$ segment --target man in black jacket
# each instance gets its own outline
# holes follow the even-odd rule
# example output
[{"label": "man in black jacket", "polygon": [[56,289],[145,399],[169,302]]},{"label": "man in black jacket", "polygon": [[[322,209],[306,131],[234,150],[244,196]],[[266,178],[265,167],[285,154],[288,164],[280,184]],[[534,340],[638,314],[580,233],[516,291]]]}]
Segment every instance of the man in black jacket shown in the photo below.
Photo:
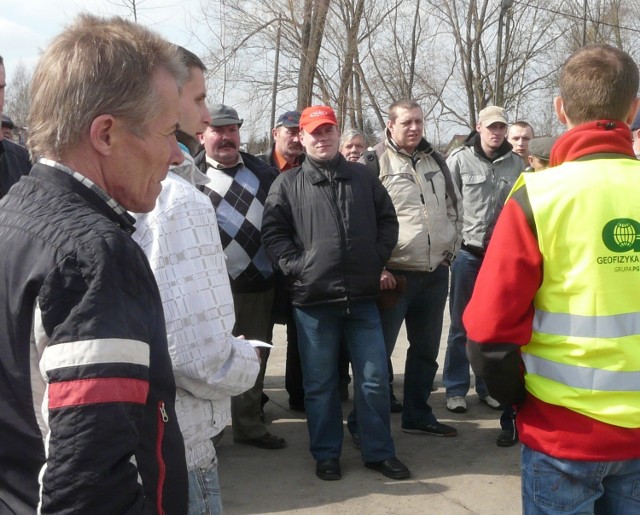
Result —
[{"label": "man in black jacket", "polygon": [[300,120],[301,138],[307,157],[301,166],[279,176],[273,184],[266,202],[262,226],[263,240],[269,255],[280,270],[292,280],[292,301],[295,311],[303,373],[307,417],[311,452],[317,462],[315,475],[324,480],[338,480],[341,476],[339,460],[343,436],[342,414],[338,388],[338,357],[341,340],[345,340],[351,357],[355,380],[355,402],[362,455],[365,465],[393,479],[409,478],[410,472],[396,457],[390,426],[387,358],[379,314],[375,301],[380,289],[381,272],[398,238],[398,223],[391,199],[382,185],[363,165],[347,162],[338,151],[339,135],[335,114],[329,107],[317,106],[304,109]]},{"label": "man in black jacket", "polygon": [[[262,212],[268,191],[278,173],[277,169],[268,165],[253,155],[240,151],[240,128],[243,122],[234,108],[223,104],[216,104],[210,108],[211,122],[200,138],[205,150],[195,159],[197,164],[211,181],[202,189],[209,197],[215,209],[221,240],[225,254],[233,298],[236,321],[233,330],[233,335],[267,342],[272,340],[271,316],[274,299],[274,269],[264,249],[261,237]],[[233,435],[236,443],[246,444],[265,449],[279,449],[286,446],[286,440],[267,431],[262,413],[263,399],[263,386],[269,350],[261,347],[261,368],[254,387],[240,395],[233,397],[231,402]]]},{"label": "man in black jacket", "polygon": [[[23,147],[3,137],[3,132],[0,132],[0,199],[6,194],[11,186],[17,182],[22,175],[27,175],[31,167],[26,149]],[[4,98],[6,86],[6,77],[4,64],[2,56],[0,56],[0,115],[2,115],[4,104]],[[2,116],[3,120],[3,130],[5,123],[5,116]]]},{"label": "man in black jacket", "polygon": [[187,74],[174,46],[143,27],[119,18],[103,19],[84,14],[57,37],[42,56],[32,77],[29,146],[39,161],[0,202],[0,369],[0,513],[186,513],[188,494],[184,446],[174,407],[176,394],[159,291],[144,254],[132,238],[134,220],[126,211],[147,212],[153,209],[170,164],[183,161],[174,133],[180,117],[179,88]]}]

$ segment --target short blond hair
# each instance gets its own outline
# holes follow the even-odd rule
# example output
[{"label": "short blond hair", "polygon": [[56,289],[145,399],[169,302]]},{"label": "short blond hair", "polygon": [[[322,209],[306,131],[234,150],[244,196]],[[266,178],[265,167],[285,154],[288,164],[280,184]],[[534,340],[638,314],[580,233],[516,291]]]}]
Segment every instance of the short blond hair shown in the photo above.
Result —
[{"label": "short blond hair", "polygon": [[564,64],[560,76],[560,93],[567,118],[575,125],[603,119],[624,121],[637,94],[640,80],[638,68],[632,57],[624,51],[609,45],[602,44],[598,45],[589,45],[582,47],[571,55]]},{"label": "short blond hair", "polygon": [[45,156],[59,160],[86,136],[94,119],[106,113],[124,120],[134,134],[143,135],[150,120],[159,113],[160,105],[152,78],[157,71],[164,70],[174,77],[180,88],[186,79],[187,72],[176,47],[145,27],[118,17],[102,18],[82,13],[71,25],[56,37],[41,57],[35,70],[30,88],[31,102],[29,116],[29,147],[33,158]]}]

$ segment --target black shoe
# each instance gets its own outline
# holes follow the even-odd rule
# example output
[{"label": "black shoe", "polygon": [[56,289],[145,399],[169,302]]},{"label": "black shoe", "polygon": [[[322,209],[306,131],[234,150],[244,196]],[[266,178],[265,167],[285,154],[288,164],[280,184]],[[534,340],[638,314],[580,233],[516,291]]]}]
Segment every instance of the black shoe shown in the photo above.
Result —
[{"label": "black shoe", "polygon": [[397,399],[393,393],[391,393],[390,396],[390,409],[391,413],[401,413],[403,409],[402,405]]},{"label": "black shoe", "polygon": [[458,435],[457,431],[454,427],[446,425],[436,421],[435,423],[427,425],[422,425],[417,427],[411,428],[402,426],[402,431],[407,433],[418,434],[425,434],[435,436],[450,437],[454,437]]},{"label": "black shoe", "polygon": [[407,479],[411,476],[409,469],[399,460],[395,457],[393,457],[388,459],[377,462],[365,462],[366,467],[379,472],[391,479]]},{"label": "black shoe", "polygon": [[336,480],[341,479],[341,473],[339,459],[337,458],[329,458],[331,459],[318,460],[316,466],[316,475],[319,479],[327,481]]},{"label": "black shoe", "polygon": [[502,430],[496,441],[497,446],[502,447],[509,447],[514,445],[518,443],[519,439],[518,437],[517,430],[513,429],[505,429],[507,430]]},{"label": "black shoe", "polygon": [[348,383],[344,382],[340,382],[339,385],[339,394],[341,401],[345,401],[349,399],[349,394]]},{"label": "black shoe", "polygon": [[361,449],[361,440],[358,434],[356,433],[351,433],[351,440],[354,447],[359,450]]},{"label": "black shoe", "polygon": [[263,449],[280,449],[286,447],[286,441],[282,438],[271,434],[267,432],[266,434],[260,437],[252,439],[235,439],[234,437],[234,442],[238,444],[251,445]]},{"label": "black shoe", "polygon": [[301,412],[305,412],[304,402],[295,402],[291,400],[289,400],[289,406],[292,411]]}]

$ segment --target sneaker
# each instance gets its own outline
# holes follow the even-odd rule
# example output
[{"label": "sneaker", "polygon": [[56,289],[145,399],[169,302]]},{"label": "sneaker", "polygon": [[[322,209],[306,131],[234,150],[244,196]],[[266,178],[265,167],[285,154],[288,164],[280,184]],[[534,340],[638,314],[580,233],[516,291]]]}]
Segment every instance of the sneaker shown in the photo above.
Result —
[{"label": "sneaker", "polygon": [[503,409],[500,403],[495,399],[489,395],[487,395],[483,397],[480,397],[480,401],[483,402],[493,409],[499,410]]},{"label": "sneaker", "polygon": [[450,437],[454,437],[458,435],[457,431],[454,427],[446,425],[436,421],[435,423],[427,425],[420,426],[414,428],[402,427],[402,431],[407,433],[416,434],[423,434],[435,436]]},{"label": "sneaker", "polygon": [[502,447],[509,447],[517,444],[519,440],[517,430],[515,429],[505,429],[507,430],[502,430],[496,441],[497,446]]},{"label": "sneaker", "polygon": [[466,402],[464,397],[460,396],[455,396],[447,398],[446,407],[449,411],[456,413],[464,413],[467,411],[467,407]]}]

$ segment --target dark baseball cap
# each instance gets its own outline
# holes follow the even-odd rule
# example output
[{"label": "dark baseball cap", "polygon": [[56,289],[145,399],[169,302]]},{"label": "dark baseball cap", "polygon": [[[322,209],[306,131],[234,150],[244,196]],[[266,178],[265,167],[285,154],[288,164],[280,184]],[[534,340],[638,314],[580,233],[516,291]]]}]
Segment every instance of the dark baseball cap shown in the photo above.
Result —
[{"label": "dark baseball cap", "polygon": [[276,128],[282,126],[289,128],[295,128],[299,127],[300,117],[300,112],[296,111],[289,111],[280,115],[277,120],[275,126]]},{"label": "dark baseball cap", "polygon": [[230,125],[237,125],[241,127],[243,123],[243,119],[240,119],[236,110],[229,106],[222,104],[215,104],[209,110],[212,121],[211,120],[210,126],[217,126],[215,127]]}]

